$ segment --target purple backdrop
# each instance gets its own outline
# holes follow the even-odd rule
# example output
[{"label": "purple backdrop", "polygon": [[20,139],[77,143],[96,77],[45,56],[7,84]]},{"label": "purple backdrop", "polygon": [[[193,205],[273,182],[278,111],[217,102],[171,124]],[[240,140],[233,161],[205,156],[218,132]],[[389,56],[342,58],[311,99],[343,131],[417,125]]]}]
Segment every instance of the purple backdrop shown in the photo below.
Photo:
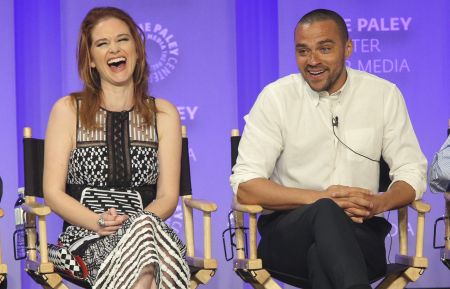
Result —
[{"label": "purple backdrop", "polygon": [[12,214],[17,190],[17,156],[16,133],[16,115],[15,108],[16,104],[15,91],[15,84],[14,45],[14,20],[13,13],[14,9],[13,0],[0,1],[0,37],[6,40],[1,44],[0,63],[0,85],[2,92],[0,99],[0,129],[2,140],[0,147],[0,175],[3,180],[3,186],[4,192],[0,206],[5,212],[5,216],[0,219],[0,244],[2,247],[2,252],[3,262],[8,265],[9,276],[8,277],[9,288],[21,288],[20,271],[20,264],[14,262],[13,255],[11,248],[11,237],[14,230],[14,215]]},{"label": "purple backdrop", "polygon": [[[36,288],[26,275],[22,273],[22,287],[20,283],[19,262],[13,262],[10,236],[13,229],[12,206],[15,199],[16,187],[22,185],[21,166],[21,142],[22,126],[32,125],[35,137],[43,137],[50,108],[56,99],[80,88],[76,67],[75,50],[79,26],[86,12],[94,6],[116,6],[128,11],[146,32],[148,52],[152,70],[151,95],[168,99],[177,106],[183,123],[187,125],[189,135],[194,196],[219,203],[219,210],[213,217],[213,254],[219,261],[219,270],[210,285],[203,288],[243,288],[242,283],[231,269],[231,263],[224,260],[220,235],[225,226],[231,199],[231,191],[228,185],[230,166],[228,137],[231,129],[243,124],[242,118],[248,111],[262,87],[279,76],[297,72],[294,58],[293,29],[300,16],[312,9],[322,7],[335,9],[347,19],[351,37],[355,39],[355,52],[349,61],[351,66],[375,73],[396,83],[404,94],[415,129],[424,152],[429,160],[444,140],[447,120],[450,116],[450,99],[444,95],[450,87],[444,76],[444,67],[448,66],[449,59],[445,52],[450,45],[447,31],[450,5],[444,0],[422,2],[375,0],[318,1],[274,0],[261,1],[197,0],[174,1],[140,0],[84,0],[72,1],[50,0],[2,0],[0,6],[0,35],[9,42],[2,45],[0,83],[4,93],[0,100],[1,130],[4,140],[0,146],[1,161],[0,173],[4,180],[6,195],[1,205],[8,215],[0,220],[1,240],[10,270],[11,288]],[[430,267],[418,283],[409,287],[450,287],[449,272],[440,264],[437,251],[432,249],[432,221],[443,212],[443,196],[426,193],[425,200],[432,204],[433,210],[427,220],[425,255],[430,259]],[[61,220],[54,215],[50,220],[50,240],[55,241],[61,227]],[[182,234],[180,210],[168,222]],[[410,235],[415,234],[415,222],[411,220],[412,229]],[[395,235],[391,256],[396,252]],[[391,214],[390,221],[395,220],[395,214]],[[201,235],[200,225],[195,231]],[[202,252],[202,244],[195,249]]]}]

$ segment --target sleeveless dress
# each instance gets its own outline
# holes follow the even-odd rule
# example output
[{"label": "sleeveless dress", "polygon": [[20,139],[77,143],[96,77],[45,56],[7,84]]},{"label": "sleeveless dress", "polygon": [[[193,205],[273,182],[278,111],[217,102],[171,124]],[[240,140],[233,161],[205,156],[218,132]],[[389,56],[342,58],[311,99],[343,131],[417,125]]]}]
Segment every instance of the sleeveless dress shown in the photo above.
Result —
[{"label": "sleeveless dress", "polygon": [[156,196],[156,184],[158,177],[158,140],[155,126],[143,125],[143,119],[136,111],[112,112],[101,108],[95,116],[99,129],[87,129],[80,124],[78,111],[79,100],[77,106],[77,146],[70,154],[66,192],[88,208],[98,214],[114,207],[119,214],[126,214],[130,217],[117,232],[109,236],[101,237],[92,231],[65,223],[57,245],[49,245],[49,259],[54,263],[57,270],[88,283],[95,289],[132,288],[142,269],[149,264],[154,266],[155,278],[158,288],[189,288],[189,267],[185,261],[185,247],[175,232],[154,214],[143,210]]}]

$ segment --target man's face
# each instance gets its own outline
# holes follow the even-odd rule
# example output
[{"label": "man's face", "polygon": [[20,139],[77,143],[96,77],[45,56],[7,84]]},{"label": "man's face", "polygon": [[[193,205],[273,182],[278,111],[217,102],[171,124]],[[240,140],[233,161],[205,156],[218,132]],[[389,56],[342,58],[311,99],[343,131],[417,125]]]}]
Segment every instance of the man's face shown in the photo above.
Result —
[{"label": "man's face", "polygon": [[331,94],[340,89],[345,82],[346,78],[345,61],[351,54],[352,50],[352,44],[351,40],[344,41],[342,38],[337,26],[333,20],[324,20],[311,23],[300,24],[296,27],[295,34],[296,61],[299,69],[304,79],[314,91],[326,91]]}]

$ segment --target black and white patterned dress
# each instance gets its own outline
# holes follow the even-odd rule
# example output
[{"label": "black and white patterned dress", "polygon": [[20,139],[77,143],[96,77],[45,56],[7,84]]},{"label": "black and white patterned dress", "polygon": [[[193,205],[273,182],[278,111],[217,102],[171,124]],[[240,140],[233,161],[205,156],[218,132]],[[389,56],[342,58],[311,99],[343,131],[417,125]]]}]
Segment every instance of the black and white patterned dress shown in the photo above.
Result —
[{"label": "black and white patterned dress", "polygon": [[118,232],[110,236],[100,237],[94,232],[65,223],[57,246],[49,245],[49,256],[58,270],[89,283],[96,289],[131,288],[137,279],[142,268],[148,265],[153,265],[155,269],[155,278],[159,288],[188,288],[189,280],[189,269],[184,259],[185,247],[174,231],[157,216],[142,210],[155,199],[158,174],[158,162],[157,158],[158,142],[155,126],[142,125],[144,120],[136,111],[113,112],[101,109],[97,112],[96,119],[99,129],[86,129],[77,120],[77,146],[71,153],[69,162],[67,186],[67,193],[95,212],[100,213],[114,207],[121,214],[126,214],[130,217]]}]

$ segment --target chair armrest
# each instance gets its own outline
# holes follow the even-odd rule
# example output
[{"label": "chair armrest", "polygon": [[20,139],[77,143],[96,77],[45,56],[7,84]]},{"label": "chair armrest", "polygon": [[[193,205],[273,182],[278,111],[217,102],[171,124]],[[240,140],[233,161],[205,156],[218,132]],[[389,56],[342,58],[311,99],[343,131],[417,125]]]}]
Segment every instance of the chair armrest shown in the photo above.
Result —
[{"label": "chair armrest", "polygon": [[203,212],[203,244],[204,248],[203,252],[204,258],[198,258],[201,259],[211,259],[211,213],[217,210],[217,205],[212,202],[201,200],[194,200],[191,195],[187,195],[182,197],[183,212],[184,218],[185,240],[187,250],[186,255],[194,258],[195,255],[194,236],[193,209],[199,210]]},{"label": "chair armrest", "polygon": [[0,217],[3,217],[4,216],[4,212],[0,207]]},{"label": "chair armrest", "polygon": [[444,195],[445,200],[446,198],[446,201],[450,202],[450,192],[445,192]]},{"label": "chair armrest", "polygon": [[415,255],[408,255],[408,234],[407,230],[408,222],[408,212],[407,207],[403,207],[398,209],[399,215],[399,223],[398,227],[399,233],[399,242],[400,254],[396,256],[396,263],[403,264],[411,267],[420,268],[428,268],[428,259],[425,257],[423,257],[423,249],[425,225],[425,214],[431,210],[431,206],[428,204],[420,200],[416,200],[408,205],[417,212],[417,224],[415,240],[416,246]]},{"label": "chair armrest", "polygon": [[37,202],[29,202],[31,203],[26,203],[22,205],[22,208],[25,212],[41,217],[49,215],[51,213],[51,209],[47,206],[39,203]]},{"label": "chair armrest", "polygon": [[199,210],[203,212],[213,212],[217,210],[217,206],[214,202],[204,201],[206,200],[190,199],[186,198],[182,200],[187,207]]},{"label": "chair armrest", "polygon": [[410,207],[416,211],[416,212],[421,213],[427,213],[431,210],[431,206],[428,204],[420,200],[415,200],[417,201],[413,201],[409,206]]},{"label": "chair armrest", "polygon": [[264,210],[263,209],[261,206],[257,205],[247,205],[239,203],[236,199],[236,196],[233,200],[232,206],[232,210],[238,211],[243,213],[256,214],[260,213]]}]

